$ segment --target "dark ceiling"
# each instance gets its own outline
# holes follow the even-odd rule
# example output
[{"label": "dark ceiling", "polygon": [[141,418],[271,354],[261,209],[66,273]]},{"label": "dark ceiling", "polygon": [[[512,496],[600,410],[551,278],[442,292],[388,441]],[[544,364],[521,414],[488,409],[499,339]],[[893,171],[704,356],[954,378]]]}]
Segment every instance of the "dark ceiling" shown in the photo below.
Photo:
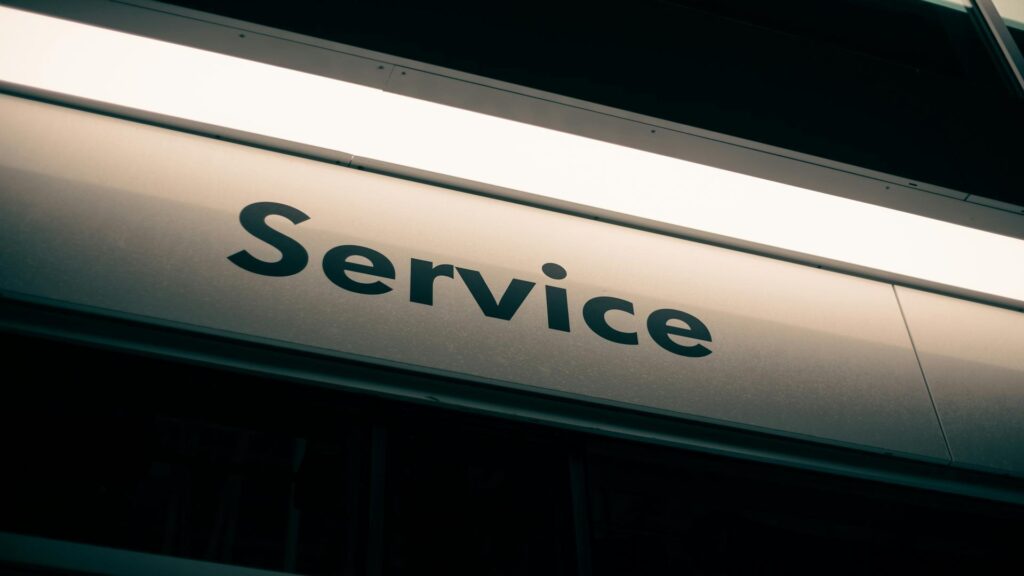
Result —
[{"label": "dark ceiling", "polygon": [[1024,158],[1024,101],[1014,95],[1013,83],[967,12],[920,0],[641,0],[615,5],[575,2],[484,3],[464,0],[437,4],[391,0],[336,2],[297,0],[274,4],[205,0],[171,0],[175,4],[506,81],[886,172],[1024,206],[1024,192],[1018,166]]}]

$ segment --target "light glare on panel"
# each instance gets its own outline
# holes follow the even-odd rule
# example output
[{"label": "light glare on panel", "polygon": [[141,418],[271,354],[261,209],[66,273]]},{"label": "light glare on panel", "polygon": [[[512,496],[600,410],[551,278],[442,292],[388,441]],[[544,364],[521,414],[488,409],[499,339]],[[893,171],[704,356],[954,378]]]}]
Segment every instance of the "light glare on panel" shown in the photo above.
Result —
[{"label": "light glare on panel", "polygon": [[1024,241],[1012,238],[635,149],[438,104],[284,68],[8,8],[0,6],[0,80],[296,142],[671,224],[1008,298],[1024,302]]}]

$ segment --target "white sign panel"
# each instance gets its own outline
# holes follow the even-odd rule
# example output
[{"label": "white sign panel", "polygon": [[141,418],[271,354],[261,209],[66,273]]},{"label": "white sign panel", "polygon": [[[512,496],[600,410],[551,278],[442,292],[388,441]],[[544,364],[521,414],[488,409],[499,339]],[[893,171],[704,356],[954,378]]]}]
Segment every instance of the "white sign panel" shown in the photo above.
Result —
[{"label": "white sign panel", "polygon": [[946,297],[922,291],[899,287],[898,295],[948,441],[954,463],[983,470],[1005,472],[1024,477],[1024,313]]},{"label": "white sign panel", "polygon": [[9,296],[27,295],[275,341],[331,353],[469,376],[489,385],[514,386],[928,459],[946,460],[949,456],[890,285],[505,202],[2,95],[0,146],[0,288]]}]

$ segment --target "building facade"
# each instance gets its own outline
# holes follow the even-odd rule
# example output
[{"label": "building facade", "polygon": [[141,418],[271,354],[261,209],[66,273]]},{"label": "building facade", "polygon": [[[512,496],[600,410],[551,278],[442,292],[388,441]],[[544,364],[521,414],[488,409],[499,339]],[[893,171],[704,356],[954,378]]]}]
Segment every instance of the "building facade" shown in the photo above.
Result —
[{"label": "building facade", "polygon": [[940,2],[738,3],[650,2],[616,14],[578,6],[516,7],[377,5],[264,7],[211,2],[7,2],[0,6],[2,157],[0,323],[10,368],[2,407],[7,468],[0,507],[0,566],[9,573],[563,574],[813,572],[994,572],[1016,556],[1024,519],[1024,271],[1024,211],[1016,169],[1024,120],[1018,31],[1010,4]]}]

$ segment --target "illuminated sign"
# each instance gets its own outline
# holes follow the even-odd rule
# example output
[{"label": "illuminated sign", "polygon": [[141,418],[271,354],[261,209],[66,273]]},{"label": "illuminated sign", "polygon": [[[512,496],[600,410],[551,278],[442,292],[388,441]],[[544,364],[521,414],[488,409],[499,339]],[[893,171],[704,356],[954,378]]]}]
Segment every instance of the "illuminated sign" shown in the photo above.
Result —
[{"label": "illuminated sign", "polygon": [[[1024,259],[1024,240],[1018,239],[672,157],[409,97],[372,87],[0,6],[0,81],[114,107],[137,110],[186,121],[273,138],[327,150],[336,159],[354,156],[365,162],[381,162],[605,212],[781,250],[1011,300],[1024,304],[1024,276],[1014,265]],[[284,43],[282,50],[305,50],[310,61],[329,62],[340,70],[353,66],[353,57],[294,43]],[[364,61],[366,65],[386,76],[379,62]],[[882,194],[885,183],[865,180]],[[214,25],[210,35],[224,34]]]},{"label": "illuminated sign", "polygon": [[460,378],[479,386],[512,388],[680,418],[697,419],[917,458],[948,462],[946,447],[892,285],[575,216],[9,96],[0,96],[0,291],[9,297],[32,299],[277,346]]}]

